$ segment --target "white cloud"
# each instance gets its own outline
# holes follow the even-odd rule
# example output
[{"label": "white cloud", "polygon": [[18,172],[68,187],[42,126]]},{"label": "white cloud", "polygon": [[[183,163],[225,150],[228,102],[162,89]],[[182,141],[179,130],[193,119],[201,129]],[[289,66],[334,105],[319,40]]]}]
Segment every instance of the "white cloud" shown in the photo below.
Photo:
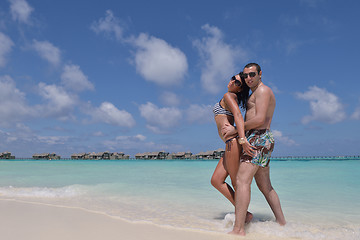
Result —
[{"label": "white cloud", "polygon": [[300,24],[300,20],[298,16],[291,15],[285,14],[287,15],[280,15],[279,18],[279,22],[284,25],[287,26],[298,26]]},{"label": "white cloud", "polygon": [[325,89],[320,88],[316,86],[311,86],[307,92],[303,93],[296,93],[297,97],[304,100],[309,101],[310,105],[311,115],[303,117],[302,122],[304,125],[312,121],[318,121],[332,124],[343,121],[345,119],[346,115],[344,111],[344,107],[341,103],[338,97],[332,93],[329,92]]},{"label": "white cloud", "polygon": [[187,59],[184,53],[179,49],[172,46],[164,40],[142,33],[137,37],[124,38],[123,33],[123,28],[120,24],[120,20],[116,18],[111,10],[107,10],[105,18],[102,18],[92,24],[91,28],[96,34],[104,33],[109,36],[115,35],[115,38],[119,41],[123,43],[131,44],[135,49],[134,63],[139,74],[143,76],[147,80],[163,86],[177,85],[181,83],[187,73],[188,67]]},{"label": "white cloud", "polygon": [[108,140],[104,142],[104,145],[112,150],[125,149],[136,149],[140,142],[142,147],[149,144],[148,142],[145,142],[146,138],[146,136],[139,134],[138,134],[134,136],[118,136],[113,140]]},{"label": "white cloud", "polygon": [[130,136],[118,136],[114,139],[104,141],[103,144],[106,148],[117,152],[126,150],[126,152],[131,151],[135,154],[139,152],[139,146],[141,146],[140,151],[140,152],[159,151],[165,150],[168,149],[174,149],[174,145],[169,146],[169,145],[162,144],[158,144],[151,141],[146,141],[147,137],[141,134],[136,134],[138,135]]},{"label": "white cloud", "polygon": [[27,106],[25,98],[25,94],[18,89],[16,87],[15,83],[10,76],[1,76],[0,79],[0,125],[5,126],[11,125],[19,120],[31,115],[31,109]]},{"label": "white cloud", "polygon": [[286,136],[284,136],[282,132],[277,130],[272,130],[273,135],[275,139],[275,141],[277,141],[285,145],[291,146],[298,145],[295,141]]},{"label": "white cloud", "polygon": [[10,52],[12,47],[14,44],[10,38],[4,34],[0,32],[0,67],[1,67],[5,66],[6,62],[6,55]]},{"label": "white cloud", "polygon": [[319,5],[318,4],[322,3],[324,0],[299,0],[301,4],[304,4],[308,6],[308,7],[315,8]]},{"label": "white cloud", "polygon": [[131,41],[137,49],[135,55],[135,63],[137,71],[147,80],[164,86],[177,85],[181,83],[188,69],[188,65],[186,56],[181,50],[170,45],[164,40],[142,33],[139,37]]},{"label": "white cloud", "polygon": [[296,39],[298,40],[285,39],[285,40],[277,42],[280,47],[285,49],[286,53],[287,54],[289,55],[297,51],[297,50],[310,42],[308,39],[307,41],[301,40]]},{"label": "white cloud", "polygon": [[10,9],[13,20],[17,20],[20,22],[26,23],[28,24],[30,20],[30,15],[31,13],[34,9],[24,0],[9,0],[10,4],[11,2]]},{"label": "white cloud", "polygon": [[11,137],[11,134],[7,132],[3,131],[0,128],[0,146],[1,148],[5,148],[6,144],[5,146],[5,143],[11,142],[13,141]]},{"label": "white cloud", "polygon": [[125,127],[131,127],[135,126],[135,121],[131,114],[124,110],[120,110],[117,108],[111,103],[107,102],[103,102],[99,107],[90,111],[89,114],[93,117],[95,121],[103,122],[108,124],[120,126]]},{"label": "white cloud", "polygon": [[77,103],[77,97],[68,93],[61,87],[54,85],[47,85],[44,83],[39,83],[38,88],[39,86],[39,93],[42,97],[48,101],[48,104],[44,106],[38,106],[39,110],[43,115],[48,116],[54,116],[60,119],[65,120],[72,118],[71,113],[74,107]]},{"label": "white cloud", "polygon": [[180,104],[180,100],[178,96],[175,93],[171,92],[163,92],[160,96],[160,98],[163,104],[170,106],[176,106]]},{"label": "white cloud", "polygon": [[61,78],[62,82],[67,89],[79,92],[85,90],[94,90],[94,88],[93,84],[89,81],[87,77],[81,70],[79,66],[75,65],[65,65],[64,68]]},{"label": "white cloud", "polygon": [[235,63],[235,59],[239,60],[245,56],[245,52],[238,48],[233,47],[223,41],[223,35],[220,29],[207,24],[201,27],[208,35],[200,40],[193,41],[193,45],[198,49],[200,55],[203,62],[201,78],[202,85],[204,89],[211,93],[218,93],[225,85],[228,81],[227,77],[228,77],[241,69],[236,70]]},{"label": "white cloud", "polygon": [[[147,137],[143,135],[139,134],[132,136],[118,136],[114,139],[104,141],[103,145],[108,149],[109,149],[113,151],[119,151],[119,148],[122,152],[125,148],[126,152],[130,151],[134,152],[134,154],[138,153],[158,151],[172,151],[170,152],[178,151],[182,151],[184,150],[184,146],[177,144],[161,143],[157,143],[150,141],[146,141]],[[140,148],[138,147],[141,146]]]},{"label": "white cloud", "polygon": [[91,29],[96,33],[99,34],[103,32],[110,37],[113,33],[118,41],[122,40],[123,30],[121,26],[120,25],[120,20],[116,18],[111,10],[107,10],[105,18],[101,18],[96,22],[95,22],[91,25]]},{"label": "white cloud", "polygon": [[212,110],[212,106],[210,105],[201,105],[194,104],[190,105],[186,112],[187,116],[187,120],[191,122],[197,122],[201,123],[214,121],[214,116]]},{"label": "white cloud", "polygon": [[276,94],[280,94],[283,92],[274,84],[275,83],[271,81],[267,81],[267,85],[271,87],[272,91]]},{"label": "white cloud", "polygon": [[96,132],[95,132],[91,135],[98,137],[104,136],[104,133],[102,131],[98,131]]},{"label": "white cloud", "polygon": [[51,43],[47,41],[41,41],[33,40],[33,48],[37,51],[41,58],[42,58],[54,65],[58,65],[60,63],[61,59],[61,53],[60,49],[56,47]]},{"label": "white cloud", "polygon": [[353,114],[351,115],[351,119],[358,120],[360,120],[360,106],[358,106],[355,110]]},{"label": "white cloud", "polygon": [[67,136],[37,136],[39,143],[44,143],[50,145],[66,144],[69,139],[69,137]]},{"label": "white cloud", "polygon": [[172,107],[166,108],[160,108],[153,104],[154,103],[147,102],[146,104],[140,105],[139,109],[142,117],[144,117],[147,121],[147,128],[156,133],[165,133],[169,130],[174,127],[178,124],[182,117],[182,114],[180,110],[176,108]]},{"label": "white cloud", "polygon": [[117,136],[116,139],[118,141],[144,141],[146,140],[146,136],[139,134],[138,134],[134,136]]},{"label": "white cloud", "polygon": [[[69,141],[70,137],[66,136],[42,136],[38,135],[32,130],[27,126],[21,123],[17,123],[11,132],[2,132],[0,129],[0,146],[4,149],[12,149],[13,153],[16,157],[30,157],[36,152],[49,152],[49,148],[52,151],[59,151],[60,153],[67,148],[66,143]],[[57,149],[57,145],[62,145]]]}]

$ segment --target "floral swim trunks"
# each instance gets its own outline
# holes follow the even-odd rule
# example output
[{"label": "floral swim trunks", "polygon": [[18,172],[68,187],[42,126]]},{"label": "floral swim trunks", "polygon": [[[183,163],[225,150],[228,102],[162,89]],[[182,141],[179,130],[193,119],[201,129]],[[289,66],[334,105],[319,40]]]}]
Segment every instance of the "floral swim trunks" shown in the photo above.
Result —
[{"label": "floral swim trunks", "polygon": [[266,167],[269,165],[271,154],[274,148],[275,141],[272,132],[268,129],[253,129],[248,131],[247,130],[246,135],[247,139],[251,145],[255,147],[255,155],[256,156],[252,157],[243,152],[240,157],[240,162],[249,162],[262,167]]}]

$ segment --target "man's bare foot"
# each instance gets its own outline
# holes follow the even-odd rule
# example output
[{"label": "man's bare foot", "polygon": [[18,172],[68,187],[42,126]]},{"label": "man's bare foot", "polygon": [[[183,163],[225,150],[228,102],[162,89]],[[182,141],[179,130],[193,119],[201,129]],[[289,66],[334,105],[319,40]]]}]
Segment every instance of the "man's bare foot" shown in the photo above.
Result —
[{"label": "man's bare foot", "polygon": [[245,236],[246,234],[244,230],[236,229],[235,228],[230,232],[228,234],[236,235]]},{"label": "man's bare foot", "polygon": [[287,225],[286,224],[285,218],[284,220],[280,221],[281,220],[276,220],[277,223],[281,226]]},{"label": "man's bare foot", "polygon": [[251,222],[251,221],[253,218],[253,214],[249,212],[247,212],[245,222],[246,224]]}]

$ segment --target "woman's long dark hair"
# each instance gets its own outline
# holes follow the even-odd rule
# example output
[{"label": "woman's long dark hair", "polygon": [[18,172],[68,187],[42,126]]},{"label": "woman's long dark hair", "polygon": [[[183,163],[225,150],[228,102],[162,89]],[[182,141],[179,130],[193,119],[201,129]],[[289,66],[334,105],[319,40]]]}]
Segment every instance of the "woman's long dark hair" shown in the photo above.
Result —
[{"label": "woman's long dark hair", "polygon": [[250,89],[246,83],[244,78],[242,77],[242,73],[243,72],[239,73],[240,79],[241,77],[242,90],[236,94],[238,99],[239,106],[240,106],[242,110],[246,110],[248,100],[249,96],[249,93]]}]

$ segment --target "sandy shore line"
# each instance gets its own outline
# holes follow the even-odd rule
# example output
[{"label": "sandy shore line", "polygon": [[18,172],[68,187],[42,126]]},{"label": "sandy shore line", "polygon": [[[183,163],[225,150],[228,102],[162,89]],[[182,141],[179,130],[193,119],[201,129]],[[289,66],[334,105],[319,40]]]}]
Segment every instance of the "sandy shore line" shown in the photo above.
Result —
[{"label": "sandy shore line", "polygon": [[215,233],[192,230],[184,230],[159,226],[148,223],[132,223],[105,215],[100,213],[90,212],[82,209],[52,206],[41,204],[23,202],[12,200],[0,200],[0,225],[1,239],[8,240],[17,240],[21,239],[28,240],[62,240],[66,239],[77,240],[116,240],[122,239],[125,240],[143,240],[147,239],[162,240],[166,240],[170,239],[175,240],[217,240],[240,239],[237,237],[228,235],[224,233]]}]

